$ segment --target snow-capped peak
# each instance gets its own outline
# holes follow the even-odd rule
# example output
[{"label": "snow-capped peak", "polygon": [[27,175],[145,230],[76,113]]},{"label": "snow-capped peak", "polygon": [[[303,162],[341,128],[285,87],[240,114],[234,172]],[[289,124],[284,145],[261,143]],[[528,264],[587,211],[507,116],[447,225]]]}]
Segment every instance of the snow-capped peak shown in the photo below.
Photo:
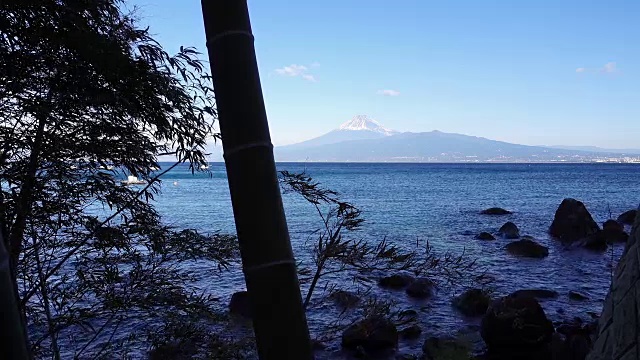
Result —
[{"label": "snow-capped peak", "polygon": [[388,136],[393,135],[396,131],[386,128],[376,121],[372,119],[365,115],[357,115],[350,120],[342,124],[339,128],[339,130],[366,130],[381,133]]}]

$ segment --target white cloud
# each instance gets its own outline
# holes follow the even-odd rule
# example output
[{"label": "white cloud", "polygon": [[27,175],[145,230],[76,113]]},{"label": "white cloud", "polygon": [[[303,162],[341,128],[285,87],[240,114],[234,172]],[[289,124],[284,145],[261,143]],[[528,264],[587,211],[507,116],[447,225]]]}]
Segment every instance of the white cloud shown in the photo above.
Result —
[{"label": "white cloud", "polygon": [[606,73],[612,73],[617,72],[616,62],[608,62],[603,66],[602,71]]},{"label": "white cloud", "polygon": [[378,90],[377,94],[385,96],[399,96],[400,94],[400,92],[396,90],[388,89],[384,89],[386,90]]},{"label": "white cloud", "polygon": [[[277,74],[284,76],[295,77],[301,77],[306,80],[312,82],[316,82],[315,76],[309,73],[309,69],[307,66],[295,64],[290,64],[292,65],[282,67],[275,70]],[[317,63],[313,63],[310,67],[316,67],[320,65]]]},{"label": "white cloud", "polygon": [[575,70],[577,74],[578,73],[582,73],[586,71],[586,69],[582,67],[580,67]]}]

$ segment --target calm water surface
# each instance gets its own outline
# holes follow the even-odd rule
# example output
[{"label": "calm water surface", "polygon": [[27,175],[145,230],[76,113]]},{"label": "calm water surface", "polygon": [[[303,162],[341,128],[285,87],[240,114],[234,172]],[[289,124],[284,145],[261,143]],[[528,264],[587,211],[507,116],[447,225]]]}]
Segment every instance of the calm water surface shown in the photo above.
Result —
[{"label": "calm water surface", "polygon": [[[278,170],[304,171],[364,211],[365,225],[358,235],[370,239],[386,238],[400,245],[413,245],[417,239],[428,240],[437,251],[463,252],[487,266],[491,275],[495,277],[498,294],[506,294],[517,289],[530,288],[554,289],[560,293],[559,299],[541,302],[551,320],[559,321],[577,316],[587,320],[589,311],[600,312],[611,278],[611,253],[594,253],[582,250],[566,250],[546,233],[557,207],[564,197],[572,197],[583,201],[598,223],[638,206],[640,200],[638,181],[640,166],[609,164],[320,164],[281,163]],[[212,175],[192,174],[185,168],[175,170],[165,175],[161,195],[156,199],[158,208],[167,223],[180,227],[188,227],[208,232],[213,231],[234,232],[234,224],[226,177],[223,164],[212,164]],[[452,294],[446,291],[439,291],[434,298],[423,302],[410,301],[403,294],[378,290],[379,294],[396,300],[402,308],[412,308],[419,311],[424,337],[451,333],[459,329],[473,329],[479,321],[464,318],[451,309],[450,301]],[[531,235],[551,250],[546,259],[524,259],[511,256],[503,250],[506,240],[490,242],[475,240],[474,235],[482,231],[496,232],[505,221],[512,221],[519,226],[521,235]],[[294,194],[284,194],[283,198],[294,251],[298,260],[309,261],[306,242],[319,224],[314,209]],[[229,275],[203,282],[203,288],[219,295],[222,304],[226,304],[231,294],[244,286],[241,272],[234,268]],[[513,215],[497,217],[478,215],[481,209],[498,206],[514,211]],[[566,295],[571,289],[590,295],[590,300],[583,302],[570,301]],[[418,353],[422,340],[401,343],[401,351]],[[323,319],[322,312],[308,314],[312,329],[321,328]],[[332,344],[324,357],[340,358],[337,344]],[[623,246],[614,247],[614,258],[618,258]],[[202,275],[210,274],[213,269],[201,268]],[[238,324],[239,331],[248,329],[248,324]],[[343,283],[342,288],[349,289],[351,283]]]}]

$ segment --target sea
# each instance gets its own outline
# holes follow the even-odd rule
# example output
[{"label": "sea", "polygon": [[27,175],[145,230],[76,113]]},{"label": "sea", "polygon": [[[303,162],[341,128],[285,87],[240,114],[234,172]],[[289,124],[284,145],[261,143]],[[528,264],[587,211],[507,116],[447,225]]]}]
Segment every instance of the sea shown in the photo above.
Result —
[{"label": "sea", "polygon": [[[418,242],[428,242],[435,252],[458,254],[477,261],[493,279],[494,296],[502,296],[521,289],[546,289],[558,291],[558,298],[540,300],[548,318],[557,323],[578,318],[589,322],[600,312],[612,278],[612,269],[623,250],[624,244],[615,245],[605,252],[594,252],[582,249],[570,249],[548,235],[547,231],[562,200],[569,197],[583,201],[599,224],[639,205],[640,199],[639,185],[640,164],[444,164],[422,163],[278,163],[279,171],[304,172],[327,188],[337,191],[341,199],[360,208],[365,222],[354,236],[371,241],[386,240],[400,246],[412,246]],[[161,194],[154,200],[166,223],[179,228],[192,228],[204,232],[235,232],[234,222],[224,163],[212,163],[207,172],[191,173],[187,167],[178,167],[163,177]],[[451,299],[461,289],[439,288],[431,299],[420,301],[411,300],[401,291],[382,290],[374,286],[375,296],[391,300],[401,309],[413,309],[419,313],[418,322],[424,332],[419,340],[401,341],[399,353],[419,354],[424,338],[434,336],[466,336],[477,350],[483,346],[478,333],[479,319],[464,317],[451,307]],[[312,266],[311,243],[321,225],[317,212],[297,194],[284,192],[283,199],[293,250],[297,260]],[[510,240],[481,241],[474,236],[483,231],[494,233],[508,220],[519,226],[521,235],[530,235],[549,249],[549,256],[543,259],[518,258],[509,254],[503,248]],[[202,290],[213,294],[220,299],[221,308],[226,306],[232,293],[245,289],[242,272],[236,267],[221,275],[211,275],[218,272],[213,266],[203,265],[195,270],[203,275]],[[315,337],[326,327],[327,305],[308,312],[310,328]],[[327,348],[319,354],[318,358],[347,359],[349,355],[341,351],[339,341],[327,341]],[[479,211],[491,207],[501,207],[514,213],[504,216],[481,215]],[[347,290],[354,288],[352,279],[330,278],[339,288]],[[241,336],[250,332],[250,323],[238,322],[233,329]],[[569,291],[577,291],[588,296],[586,301],[570,300]]]}]

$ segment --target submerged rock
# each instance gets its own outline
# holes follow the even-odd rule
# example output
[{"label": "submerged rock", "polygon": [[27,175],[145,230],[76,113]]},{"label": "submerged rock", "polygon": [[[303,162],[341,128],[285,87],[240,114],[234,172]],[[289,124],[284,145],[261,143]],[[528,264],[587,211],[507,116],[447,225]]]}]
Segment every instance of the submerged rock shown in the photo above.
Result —
[{"label": "submerged rock", "polygon": [[342,290],[338,290],[333,292],[329,295],[329,299],[333,300],[339,307],[346,308],[350,308],[356,306],[360,302],[360,298],[355,294],[351,292]]},{"label": "submerged rock", "polygon": [[618,215],[617,221],[623,224],[629,225],[633,225],[634,222],[637,215],[637,210],[633,209],[635,210],[630,210],[625,212],[619,216]]},{"label": "submerged rock", "polygon": [[481,214],[488,215],[506,215],[511,214],[513,213],[509,211],[502,208],[497,207],[493,207],[481,211]]},{"label": "submerged rock", "polygon": [[549,343],[554,332],[553,324],[548,319],[538,301],[531,297],[521,297],[507,296],[493,301],[482,320],[481,327],[481,335],[490,352],[494,354],[509,354],[514,359],[520,359],[519,355],[535,352],[545,348]]},{"label": "submerged rock", "polygon": [[505,249],[510,253],[517,256],[536,258],[542,258],[547,257],[549,253],[548,248],[530,240],[519,240],[510,243],[505,246]]},{"label": "submerged rock", "polygon": [[519,290],[512,293],[511,296],[516,297],[529,297],[539,299],[556,299],[559,295],[558,291],[543,289],[522,289],[524,290]]},{"label": "submerged rock", "polygon": [[496,238],[491,234],[487,232],[482,232],[476,236],[476,239],[483,240],[496,240]]},{"label": "submerged rock", "polygon": [[250,305],[249,300],[249,296],[247,291],[240,291],[233,294],[230,301],[229,305],[229,309],[230,313],[242,316],[247,318],[251,317]]},{"label": "submerged rock", "polygon": [[363,349],[367,352],[377,352],[396,348],[398,343],[398,332],[396,327],[391,321],[380,316],[373,316],[355,323],[347,328],[342,335],[342,347],[354,350],[359,347]]},{"label": "submerged rock", "polygon": [[518,227],[512,222],[506,222],[499,230],[499,234],[505,238],[508,239],[516,239],[520,236]]},{"label": "submerged rock", "polygon": [[465,316],[480,316],[485,314],[490,302],[490,297],[486,292],[480,289],[469,289],[459,296],[455,297],[452,302],[453,306]]},{"label": "submerged rock", "polygon": [[425,360],[453,359],[469,359],[471,349],[470,345],[458,339],[452,338],[442,338],[430,337],[424,343],[422,348],[424,355]]},{"label": "submerged rock", "polygon": [[574,300],[579,301],[588,300],[589,298],[588,296],[583,294],[576,291],[570,291],[568,295],[571,300]]},{"label": "submerged rock", "polygon": [[575,199],[567,198],[562,201],[555,214],[554,219],[549,229],[549,233],[553,236],[563,241],[571,242],[583,239],[598,232],[599,228],[598,224],[594,221],[591,215],[583,203]]},{"label": "submerged rock", "polygon": [[395,274],[393,275],[384,277],[379,280],[378,284],[380,287],[392,289],[402,289],[408,286],[414,279],[412,276],[404,274]]},{"label": "submerged rock", "polygon": [[434,285],[432,281],[426,278],[418,278],[412,282],[405,290],[408,296],[418,299],[426,299],[432,295],[433,285]]},{"label": "submerged rock", "polygon": [[422,330],[419,325],[412,325],[400,330],[399,334],[401,338],[406,339],[415,339],[421,336]]}]

